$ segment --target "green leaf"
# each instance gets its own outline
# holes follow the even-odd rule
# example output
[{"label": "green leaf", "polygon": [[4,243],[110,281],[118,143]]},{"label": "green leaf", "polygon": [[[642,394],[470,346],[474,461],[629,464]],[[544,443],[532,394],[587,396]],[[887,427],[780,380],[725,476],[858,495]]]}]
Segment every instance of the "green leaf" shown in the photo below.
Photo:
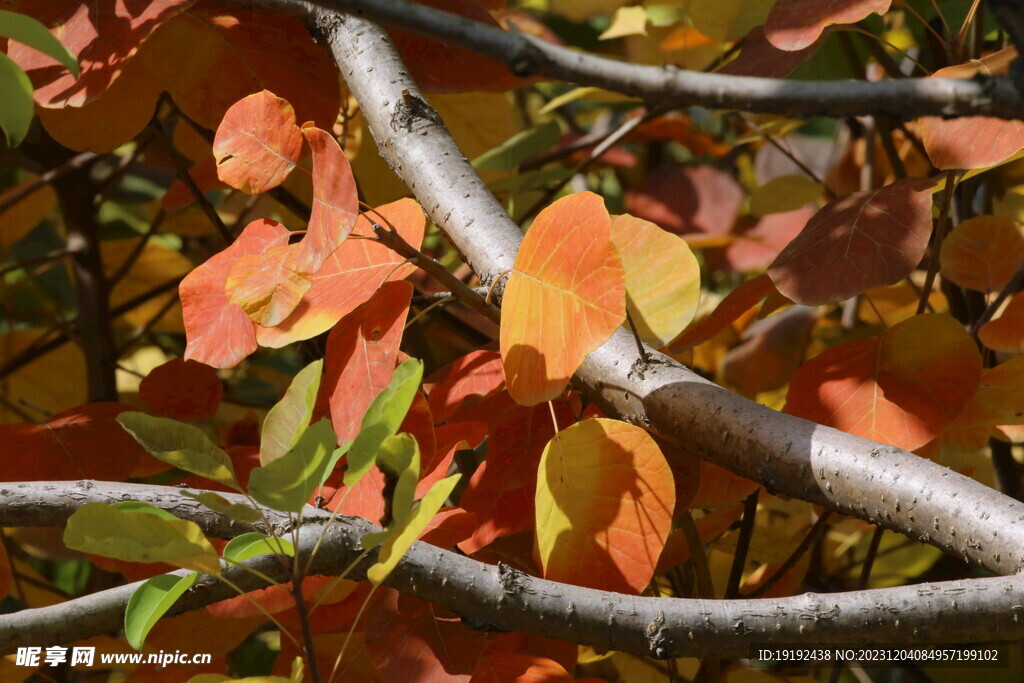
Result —
[{"label": "green leaf", "polygon": [[0,35],[23,44],[47,55],[63,64],[77,78],[80,74],[80,68],[76,57],[50,33],[44,25],[32,17],[12,12],[0,10]]},{"label": "green leaf", "polygon": [[118,416],[118,421],[138,441],[140,445],[157,459],[189,472],[222,484],[238,491],[242,490],[238,482],[229,455],[212,443],[202,431],[195,427],[171,419],[154,417],[137,412],[125,412]]},{"label": "green leaf", "polygon": [[327,476],[327,467],[337,459],[332,458],[337,439],[329,420],[323,419],[304,431],[295,447],[283,456],[262,467],[252,470],[249,481],[249,492],[257,501],[274,509],[298,513]]},{"label": "green leaf", "polygon": [[185,576],[166,574],[150,578],[135,590],[128,602],[125,614],[125,635],[130,645],[136,650],[140,650],[148,633],[159,620],[188,589],[194,585],[200,574],[194,572]]},{"label": "green leaf", "polygon": [[562,167],[551,167],[525,173],[507,176],[499,179],[489,184],[489,188],[495,193],[504,192],[516,194],[530,190],[546,188],[557,183],[562,183],[574,175],[573,170]]},{"label": "green leaf", "polygon": [[471,163],[475,168],[504,171],[513,171],[524,161],[557,144],[561,137],[561,132],[557,123],[552,121],[519,133],[479,156]]},{"label": "green leaf", "polygon": [[28,131],[34,111],[33,93],[32,85],[24,71],[5,55],[0,52],[0,93],[4,93],[0,99],[0,126],[3,130],[9,147],[14,148],[23,141]]},{"label": "green leaf", "polygon": [[131,562],[162,562],[215,575],[220,575],[219,557],[196,523],[178,519],[168,519],[151,511],[134,508],[122,509],[100,503],[88,503],[80,508],[69,518],[64,535],[64,542],[67,548]]},{"label": "green leaf", "polygon": [[124,512],[141,513],[153,515],[166,520],[176,520],[180,519],[168,511],[145,502],[132,500],[128,500],[113,504],[110,506]]},{"label": "green leaf", "polygon": [[261,519],[260,512],[248,505],[241,503],[232,503],[219,494],[212,492],[193,493],[182,490],[182,495],[194,499],[214,511],[244,523],[254,523]]},{"label": "green leaf", "polygon": [[419,360],[409,359],[397,367],[388,386],[373,400],[363,417],[360,432],[354,440],[348,453],[348,467],[344,479],[345,486],[353,487],[373,465],[381,443],[388,437],[396,433],[411,405],[422,379],[423,365]]},{"label": "green leaf", "polygon": [[255,532],[251,532],[239,536],[233,539],[224,547],[222,555],[224,559],[236,562],[242,562],[253,557],[270,554],[279,554],[294,558],[294,545],[289,541],[282,538],[276,538]]},{"label": "green leaf", "polygon": [[377,467],[397,480],[392,499],[392,514],[393,524],[400,523],[410,514],[415,498],[415,490],[419,480],[420,470],[420,456],[418,443],[412,435],[404,433],[388,437],[381,445],[376,460]]},{"label": "green leaf", "polygon": [[430,521],[448,498],[461,476],[457,474],[436,482],[419,502],[418,507],[398,526],[394,530],[384,542],[378,554],[378,560],[367,572],[367,578],[376,585],[380,584],[390,573],[415,541],[423,532]]},{"label": "green leaf", "polygon": [[295,376],[283,398],[271,408],[263,424],[260,451],[260,461],[263,466],[284,455],[294,447],[311,418],[320,384],[324,360],[317,360],[306,367]]}]

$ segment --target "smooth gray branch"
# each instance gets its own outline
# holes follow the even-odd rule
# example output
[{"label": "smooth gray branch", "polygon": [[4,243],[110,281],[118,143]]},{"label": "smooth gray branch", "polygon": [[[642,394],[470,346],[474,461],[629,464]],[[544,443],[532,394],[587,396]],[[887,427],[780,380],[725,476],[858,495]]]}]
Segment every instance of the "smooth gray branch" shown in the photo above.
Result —
[{"label": "smooth gray branch", "polygon": [[705,73],[666,67],[637,65],[556,46],[522,33],[514,33],[405,0],[256,0],[253,4],[273,10],[302,13],[310,4],[351,14],[462,47],[504,63],[513,73],[523,76],[541,76],[586,86],[596,86],[639,98],[650,104],[670,103],[682,106],[698,105],[712,108],[792,115],[847,116],[869,115],[898,117],[982,115],[1013,119],[1024,118],[1024,98],[1006,77],[979,77],[972,79],[930,79],[908,78],[895,81],[796,81]]},{"label": "smooth gray branch", "polygon": [[[501,564],[494,566],[417,541],[388,578],[385,584],[456,612],[467,624],[520,631],[654,657],[745,657],[754,643],[955,643],[1024,639],[1024,575],[822,595],[812,593],[781,599],[710,600],[637,597],[561,584],[529,576]],[[236,533],[174,488],[100,482],[30,482],[5,485],[0,491],[0,526],[30,522],[19,509],[34,498],[46,507],[43,523],[57,526],[84,503],[142,499],[193,521],[213,535]],[[62,644],[121,629],[126,602],[138,584],[131,584],[46,607],[0,616],[0,654],[8,654],[20,646]],[[361,553],[360,537],[380,529],[362,519],[340,516],[332,524],[311,568],[314,574],[337,575]],[[230,586],[207,577],[185,594],[169,614],[193,610],[234,595]],[[308,507],[299,539],[299,558],[305,562],[329,514]],[[286,581],[291,575],[275,557],[264,556],[245,563],[277,580]],[[229,568],[224,575],[248,591],[264,586],[258,578],[242,569]],[[371,552],[349,578],[361,579],[375,558]],[[72,491],[62,505],[53,492],[63,489]],[[245,500],[236,494],[221,494],[233,502]]]}]

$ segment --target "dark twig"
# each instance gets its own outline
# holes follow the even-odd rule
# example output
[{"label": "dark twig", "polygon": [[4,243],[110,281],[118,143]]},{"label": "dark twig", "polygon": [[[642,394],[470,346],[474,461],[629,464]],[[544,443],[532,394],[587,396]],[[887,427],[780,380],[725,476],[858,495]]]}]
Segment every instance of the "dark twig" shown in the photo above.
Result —
[{"label": "dark twig", "polygon": [[758,503],[759,489],[757,489],[745,499],[743,515],[735,553],[725,593],[726,600],[740,597],[740,584],[749,549],[751,539],[753,534],[754,524]]},{"label": "dark twig", "polygon": [[25,184],[0,200],[0,215],[6,211],[26,197],[38,190],[42,187],[55,181],[68,173],[79,170],[89,165],[102,156],[92,152],[82,152]]},{"label": "dark twig", "polygon": [[954,189],[958,172],[951,170],[946,172],[945,177],[946,184],[940,199],[939,215],[935,227],[935,233],[931,249],[931,256],[928,269],[916,312],[918,316],[926,310],[935,279],[939,269],[941,248],[947,231],[946,227],[948,222]]},{"label": "dark twig", "polygon": [[822,536],[827,530],[827,525],[829,518],[832,514],[830,510],[825,510],[794,550],[778,569],[772,575],[769,579],[756,590],[745,597],[755,598],[760,597],[770,590],[790,571],[795,567],[797,563],[806,553]]}]

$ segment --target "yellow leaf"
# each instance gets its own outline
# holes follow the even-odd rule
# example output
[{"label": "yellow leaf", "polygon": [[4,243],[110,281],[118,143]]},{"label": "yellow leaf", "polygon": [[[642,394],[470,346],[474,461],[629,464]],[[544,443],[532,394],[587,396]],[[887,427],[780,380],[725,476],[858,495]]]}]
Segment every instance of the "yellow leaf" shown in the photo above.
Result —
[{"label": "yellow leaf", "polygon": [[599,36],[599,40],[607,40],[632,35],[646,35],[646,28],[647,18],[645,8],[638,6],[623,7],[616,10],[609,27]]},{"label": "yellow leaf", "polygon": [[750,200],[750,213],[757,216],[793,211],[818,200],[822,196],[823,188],[821,184],[806,176],[800,175],[786,175],[774,178],[756,189],[752,194]]}]

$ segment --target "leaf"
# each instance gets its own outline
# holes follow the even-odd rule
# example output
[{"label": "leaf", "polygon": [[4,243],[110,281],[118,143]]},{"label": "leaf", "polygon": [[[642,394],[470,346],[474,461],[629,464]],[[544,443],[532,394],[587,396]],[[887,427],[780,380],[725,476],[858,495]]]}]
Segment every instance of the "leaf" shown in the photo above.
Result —
[{"label": "leaf", "polygon": [[783,175],[774,178],[763,185],[759,186],[750,196],[750,213],[756,216],[783,213],[797,210],[807,204],[815,202],[822,196],[823,186],[818,182],[804,175]]},{"label": "leaf", "polygon": [[259,220],[251,222],[228,248],[212,257],[191,272],[182,282],[179,288],[187,337],[185,360],[193,359],[216,368],[233,367],[256,349],[256,336],[252,322],[240,305],[230,303],[225,292],[229,273],[236,262],[247,254],[258,254],[274,243],[285,240],[289,232],[275,221]]},{"label": "leaf", "polygon": [[312,150],[313,160],[313,205],[307,233],[300,244],[299,269],[311,273],[317,272],[332,253],[339,248],[354,228],[358,214],[358,201],[356,184],[349,161],[333,136],[321,129],[307,126],[302,128],[302,134]]},{"label": "leaf", "polygon": [[981,359],[976,345],[960,324],[947,315],[919,315],[893,326],[880,335],[832,347],[800,367],[791,382],[785,409],[788,413],[862,437],[908,450],[919,448],[934,438],[958,415],[977,387],[981,376]]},{"label": "leaf", "polygon": [[503,388],[505,380],[500,353],[483,349],[466,354],[433,374],[425,382],[428,392],[430,410],[437,423],[446,422],[462,405],[472,403],[495,395]]},{"label": "leaf", "polygon": [[709,316],[685,331],[683,335],[673,342],[667,349],[669,353],[676,354],[709,340],[727,327],[767,296],[777,290],[768,275],[764,274],[747,281],[732,291],[723,299]]},{"label": "leaf", "polygon": [[214,575],[220,575],[219,557],[196,523],[184,520],[172,519],[137,510],[123,510],[100,503],[87,503],[74,512],[68,520],[64,535],[64,544],[71,549],[132,562],[161,562]]},{"label": "leaf", "polygon": [[[76,0],[49,0],[43,3],[22,3],[19,9],[55,32],[64,48],[59,58],[23,44],[13,43],[7,54],[29,74],[36,89],[35,98],[40,106],[49,108],[80,107],[95,98],[114,82],[142,44],[163,24],[192,5],[195,0],[154,0],[150,2],[126,4],[112,0],[98,0],[85,6]],[[74,55],[81,66],[81,73],[69,69],[67,53]]]},{"label": "leaf", "polygon": [[742,189],[732,177],[710,165],[692,166],[669,166],[650,172],[642,182],[625,196],[627,213],[652,222],[670,232],[680,235],[699,233],[710,235],[723,235],[729,232],[739,212],[744,196]]},{"label": "leaf", "polygon": [[797,304],[818,305],[846,299],[872,288],[896,283],[916,268],[925,252],[932,229],[930,179],[908,178],[875,190],[850,194],[830,202],[809,221],[804,229],[779,255],[768,269],[768,273],[780,292]]},{"label": "leaf", "polygon": [[1010,298],[1009,302],[998,317],[985,323],[978,331],[978,338],[984,345],[992,350],[1015,354],[1024,352],[1024,294],[1019,293]]},{"label": "leaf", "polygon": [[128,477],[144,453],[132,437],[118,423],[118,416],[135,409],[124,404],[111,402],[100,402],[76,407],[57,414],[42,424],[17,423],[0,425],[0,455],[4,461],[3,481],[35,481],[92,479],[112,481],[122,481]]},{"label": "leaf", "polygon": [[343,443],[355,439],[360,430],[364,414],[375,398],[391,381],[396,363],[413,290],[408,282],[387,282],[370,299],[343,318],[330,332],[326,346],[326,373],[323,387],[329,398],[331,420],[339,441]]},{"label": "leaf", "polygon": [[173,359],[153,369],[139,384],[139,397],[155,414],[180,420],[197,420],[213,417],[221,401],[223,390],[222,382],[213,369],[206,365],[192,360]]},{"label": "leaf", "polygon": [[8,147],[13,148],[19,146],[27,134],[34,112],[34,106],[32,96],[32,85],[24,71],[4,54],[0,53],[0,89],[5,95],[0,101],[0,126],[3,130]]},{"label": "leaf", "polygon": [[[921,139],[932,162],[939,170],[960,169],[978,169],[992,166],[1008,160],[1024,148],[1024,123],[1017,120],[1006,120],[989,117],[962,117],[950,119],[935,117],[923,117],[918,121],[921,128]],[[1009,47],[976,60],[938,70],[932,74],[932,78],[969,78],[979,75],[991,76],[1006,73],[1010,62],[1017,57],[1016,49]]]},{"label": "leaf", "polygon": [[[467,554],[473,554],[499,538],[523,531],[531,530],[534,525],[534,500],[536,495],[538,467],[545,448],[555,435],[556,428],[548,404],[529,407],[516,406],[505,412],[494,424],[488,441],[486,458],[474,472],[459,501],[460,507],[476,516],[478,524],[469,538],[459,544],[460,549]],[[566,428],[575,421],[572,412],[561,400],[550,403],[557,416],[559,429]]]},{"label": "leaf", "polygon": [[308,365],[294,377],[282,399],[275,404],[268,413],[263,424],[260,443],[260,463],[264,466],[283,456],[295,446],[302,433],[309,423],[312,416],[318,391],[320,387],[324,361],[318,360]]},{"label": "leaf", "polygon": [[[256,327],[256,336],[261,346],[279,348],[296,341],[307,339],[331,329],[339,320],[369,299],[385,280],[400,280],[415,270],[415,266],[403,263],[403,258],[384,246],[372,240],[350,239],[332,254],[321,269],[313,276],[313,283],[291,315],[279,325],[271,328]],[[408,243],[418,249],[423,239],[425,219],[422,209],[414,200],[404,199],[377,209],[397,230]],[[369,218],[365,213],[359,217],[351,234],[373,236]],[[369,216],[376,220],[376,214],[370,212]]]},{"label": "leaf", "polygon": [[679,334],[692,320],[696,312],[700,294],[700,276],[699,265],[685,241],[649,222],[627,215],[613,216],[611,226],[612,240],[622,260],[625,276],[627,310],[642,339],[656,347],[662,347]]},{"label": "leaf", "polygon": [[[801,64],[813,57],[822,41],[822,37],[807,47],[797,51],[780,50],[768,41],[763,25],[752,28],[743,40],[742,48],[738,56],[716,71],[720,74],[780,79],[784,78]],[[828,28],[822,35],[827,35]]]},{"label": "leaf", "polygon": [[1024,424],[1024,356],[1018,356],[983,372],[977,390],[967,401],[962,411],[947,427],[943,435],[943,442],[959,449],[977,451],[983,449],[991,436],[1001,438],[998,427]]},{"label": "leaf", "polygon": [[883,14],[889,10],[891,0],[777,0],[768,14],[765,24],[765,33],[769,41],[777,48],[789,51],[801,50],[813,44],[827,26],[837,24],[850,24],[857,23],[872,13]]},{"label": "leaf", "polygon": [[553,660],[531,654],[510,652],[481,657],[478,661],[471,680],[475,683],[523,683],[543,681],[549,683],[571,683],[575,680],[562,665]]},{"label": "leaf", "polygon": [[[816,212],[814,208],[805,205],[796,210],[783,213],[773,213],[757,219],[742,216],[734,227],[733,239],[725,248],[723,259],[730,268],[742,272],[763,271],[801,231]],[[709,254],[710,260],[714,261],[714,257]]]},{"label": "leaf", "polygon": [[[186,277],[195,265],[180,252],[155,243],[147,243],[140,254],[133,254],[138,244],[138,239],[117,239],[101,241],[101,251],[105,276],[112,277],[131,257],[136,259],[110,293],[110,307],[120,306],[151,292],[156,287],[164,285],[172,279]],[[124,321],[138,328],[147,327],[155,331],[168,332],[179,334],[184,331],[178,297],[175,292],[170,291],[134,307],[124,315]]]},{"label": "leaf", "polygon": [[504,295],[500,345],[509,393],[519,404],[532,405],[552,399],[561,393],[584,357],[606,340],[625,319],[625,279],[621,260],[611,239],[610,220],[601,197],[588,191],[559,199],[539,214],[522,242]]},{"label": "leaf", "polygon": [[131,646],[137,650],[141,649],[146,637],[151,629],[186,591],[194,585],[199,577],[199,573],[191,573],[185,576],[170,574],[163,574],[147,580],[133,592],[126,606],[125,619],[125,636]]},{"label": "leaf", "polygon": [[74,55],[49,32],[43,24],[31,17],[24,14],[0,10],[0,37],[5,37],[32,48],[50,57],[59,62],[65,67],[77,78],[80,74],[80,68]]},{"label": "leaf", "polygon": [[237,521],[249,524],[263,520],[259,511],[248,505],[240,503],[232,503],[215,492],[194,493],[183,490],[180,494],[193,499],[214,511]]},{"label": "leaf", "polygon": [[[27,234],[48,216],[57,204],[56,194],[50,184],[42,184],[0,213],[0,253],[4,253],[8,248]],[[5,204],[14,196],[19,194],[36,181],[38,177],[27,174],[29,178],[0,193],[0,203]],[[4,93],[11,93],[11,89],[0,85]]]},{"label": "leaf", "polygon": [[940,253],[941,273],[943,277],[962,287],[983,292],[999,291],[1007,285],[1024,261],[1024,226],[1011,219],[992,216],[979,216],[960,222],[944,239]]},{"label": "leaf", "polygon": [[731,41],[744,37],[752,28],[762,25],[774,0],[689,0],[686,6],[686,11],[695,28],[704,35],[717,42]]},{"label": "leaf", "polygon": [[282,322],[292,313],[312,284],[312,276],[298,267],[300,249],[298,244],[286,244],[278,246],[272,246],[257,254],[244,254],[236,261],[229,272],[225,287],[225,292],[230,303],[239,305],[254,323],[266,327],[272,327]]},{"label": "leaf", "polygon": [[649,584],[669,533],[675,501],[675,485],[670,467],[651,436],[638,427],[610,419],[587,419],[560,432],[546,447],[539,467],[536,499],[537,553],[545,579],[610,591],[640,594]]},{"label": "leaf", "polygon": [[761,320],[754,322],[744,331],[741,343],[728,351],[720,364],[720,374],[727,384],[751,395],[782,388],[788,383],[805,358],[807,345],[811,340],[811,332],[818,318],[815,308],[801,306],[793,306]]},{"label": "leaf", "polygon": [[599,40],[607,40],[634,35],[646,35],[647,14],[643,6],[635,7],[621,7],[616,9],[608,28],[598,36]]},{"label": "leaf", "polygon": [[139,413],[128,412],[120,414],[118,421],[138,442],[145,450],[158,459],[186,471],[216,482],[235,490],[241,490],[230,456],[213,444],[205,434],[197,428],[171,419],[154,417]]},{"label": "leaf", "polygon": [[473,168],[503,171],[514,171],[524,161],[556,145],[561,137],[560,127],[553,120],[522,132],[517,133],[497,146],[488,150],[473,160]]},{"label": "leaf", "polygon": [[353,487],[359,480],[374,464],[377,452],[384,440],[396,433],[411,405],[422,379],[423,365],[419,360],[411,359],[402,363],[395,369],[390,383],[373,400],[363,416],[360,432],[354,440],[348,453],[348,466],[344,478],[345,487]]},{"label": "leaf", "polygon": [[277,538],[254,532],[250,532],[231,539],[224,548],[222,554],[225,559],[237,563],[243,562],[254,557],[270,554],[276,554],[295,557],[294,545],[288,540],[283,538]]},{"label": "leaf", "polygon": [[259,194],[281,185],[295,166],[302,151],[302,136],[296,122],[294,110],[290,103],[265,89],[239,100],[228,109],[217,129],[213,144],[213,151],[216,161],[218,178],[226,184],[247,194]]},{"label": "leaf", "polygon": [[250,475],[248,487],[250,495],[257,501],[276,510],[300,513],[317,488],[321,486],[329,474],[329,467],[338,461],[333,456],[337,440],[330,422],[325,419],[305,429],[295,445],[289,452],[265,465],[254,469]]}]

